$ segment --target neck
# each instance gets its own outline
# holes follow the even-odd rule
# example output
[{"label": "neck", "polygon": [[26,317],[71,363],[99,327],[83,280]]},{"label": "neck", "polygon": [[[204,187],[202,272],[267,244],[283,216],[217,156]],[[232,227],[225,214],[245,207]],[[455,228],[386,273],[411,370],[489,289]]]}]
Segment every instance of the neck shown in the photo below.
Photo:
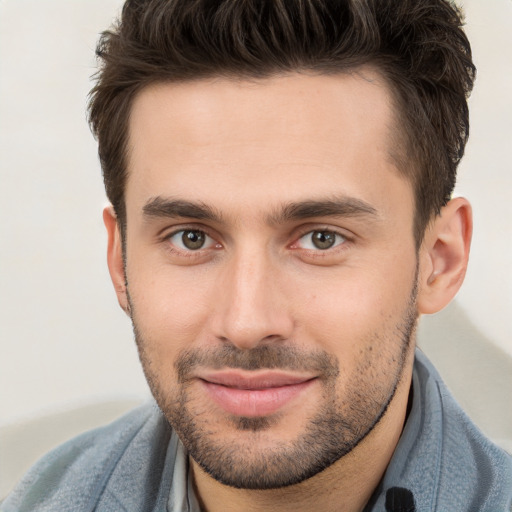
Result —
[{"label": "neck", "polygon": [[363,510],[383,476],[399,440],[405,420],[412,374],[412,361],[410,361],[393,398],[386,412],[372,431],[351,452],[317,475],[299,484],[273,490],[251,490],[237,489],[221,484],[207,474],[191,459],[191,467],[196,491],[202,510],[209,512],[226,512],[243,510],[249,512],[255,512],[273,510],[297,512],[315,510],[343,512],[359,512]]}]

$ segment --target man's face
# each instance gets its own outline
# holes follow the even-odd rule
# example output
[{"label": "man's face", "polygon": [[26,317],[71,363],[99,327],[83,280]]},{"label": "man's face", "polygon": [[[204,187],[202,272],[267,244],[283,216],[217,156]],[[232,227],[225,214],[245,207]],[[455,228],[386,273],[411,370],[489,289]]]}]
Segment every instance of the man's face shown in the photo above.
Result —
[{"label": "man's face", "polygon": [[328,76],[294,75],[256,81],[207,80],[181,84],[163,84],[145,89],[134,102],[130,124],[129,175],[125,196],[127,211],[126,250],[127,291],[142,364],[154,396],[192,456],[214,478],[229,485],[248,488],[271,488],[299,482],[322,470],[347,453],[374,430],[399,386],[408,386],[416,310],[417,258],[413,235],[414,199],[411,184],[400,176],[390,156],[393,119],[389,92],[376,74]]}]

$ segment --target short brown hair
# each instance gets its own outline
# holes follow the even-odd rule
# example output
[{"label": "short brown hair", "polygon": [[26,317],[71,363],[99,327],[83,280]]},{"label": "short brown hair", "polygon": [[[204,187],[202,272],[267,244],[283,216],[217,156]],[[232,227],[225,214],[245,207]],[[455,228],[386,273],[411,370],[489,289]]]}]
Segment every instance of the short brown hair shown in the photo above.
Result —
[{"label": "short brown hair", "polygon": [[98,140],[99,152],[107,195],[114,207],[123,231],[126,217],[124,195],[126,173],[129,111],[134,98],[141,89],[152,83],[185,81],[218,76],[237,78],[262,78],[293,71],[329,74],[351,71],[363,66],[372,66],[387,80],[398,108],[400,150],[397,156],[399,170],[412,181],[416,197],[415,238],[419,245],[427,223],[449,199],[455,184],[457,166],[463,154],[469,131],[467,99],[473,85],[475,74],[470,45],[462,28],[462,14],[449,0],[126,0],[120,18],[112,29],[103,33],[97,47],[100,66],[90,97],[89,118],[92,130]]}]

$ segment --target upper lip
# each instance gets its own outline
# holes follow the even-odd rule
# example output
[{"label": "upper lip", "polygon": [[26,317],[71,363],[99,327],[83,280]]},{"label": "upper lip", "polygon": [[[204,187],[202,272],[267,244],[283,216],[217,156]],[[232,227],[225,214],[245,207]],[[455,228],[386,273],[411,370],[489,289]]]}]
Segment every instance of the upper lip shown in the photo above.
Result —
[{"label": "upper lip", "polygon": [[207,382],[237,389],[266,389],[299,384],[313,379],[316,376],[308,375],[296,375],[283,372],[270,371],[246,372],[235,370],[228,370],[226,371],[204,372],[197,377]]}]

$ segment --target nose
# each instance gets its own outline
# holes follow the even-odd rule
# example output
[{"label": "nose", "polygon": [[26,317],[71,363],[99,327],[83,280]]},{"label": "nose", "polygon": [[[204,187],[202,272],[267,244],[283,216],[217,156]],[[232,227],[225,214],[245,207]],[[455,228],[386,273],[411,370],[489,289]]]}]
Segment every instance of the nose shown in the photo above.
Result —
[{"label": "nose", "polygon": [[229,342],[241,349],[249,350],[261,344],[286,340],[290,338],[293,330],[293,321],[290,301],[281,285],[280,270],[263,251],[253,250],[234,256],[224,270],[219,288],[220,292],[215,315],[215,330],[217,338],[225,342]]}]

